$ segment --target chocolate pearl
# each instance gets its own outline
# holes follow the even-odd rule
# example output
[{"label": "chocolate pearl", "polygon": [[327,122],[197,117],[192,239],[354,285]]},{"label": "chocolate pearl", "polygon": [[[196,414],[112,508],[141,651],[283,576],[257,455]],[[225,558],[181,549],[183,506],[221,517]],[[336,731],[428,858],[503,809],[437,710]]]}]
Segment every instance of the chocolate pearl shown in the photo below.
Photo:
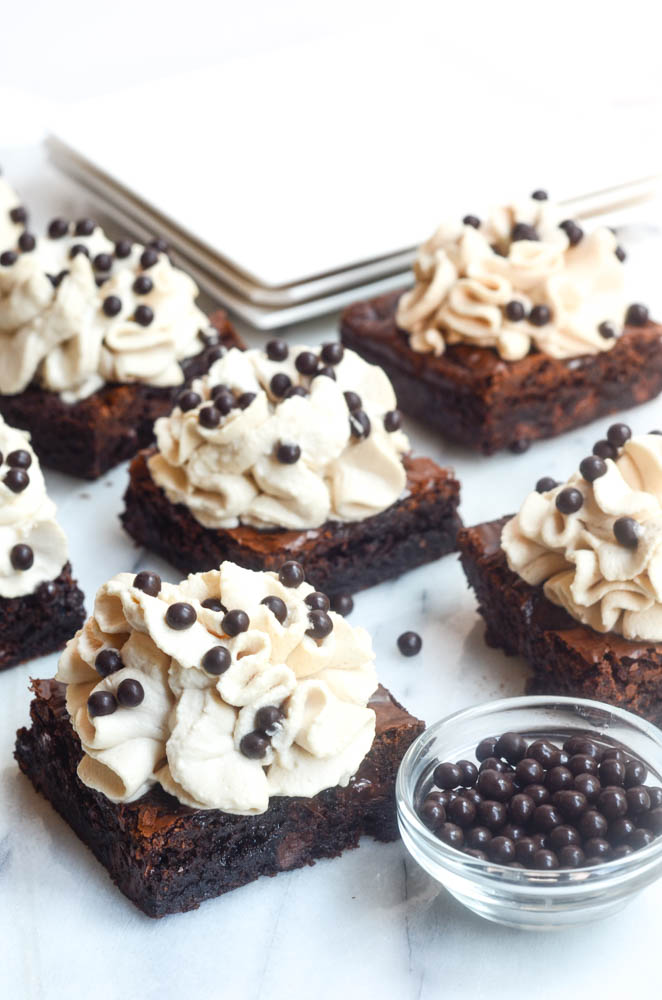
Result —
[{"label": "chocolate pearl", "polygon": [[584,479],[590,483],[605,475],[607,471],[606,463],[599,456],[591,455],[581,461],[579,468]]},{"label": "chocolate pearl", "polygon": [[279,623],[283,624],[287,616],[287,607],[283,600],[275,596],[266,596],[260,603],[267,606],[274,615]]},{"label": "chocolate pearl", "polygon": [[388,433],[392,433],[400,429],[402,425],[402,416],[399,410],[393,410],[387,412],[384,417],[384,425],[385,429]]},{"label": "chocolate pearl", "polygon": [[622,263],[626,260],[627,255],[625,249],[619,244],[615,249],[614,253],[618,260]]},{"label": "chocolate pearl", "polygon": [[619,328],[613,323],[609,321],[604,321],[598,325],[598,331],[604,339],[616,339],[620,334]]},{"label": "chocolate pearl", "polygon": [[495,756],[503,758],[514,765],[526,756],[527,748],[527,741],[518,733],[509,732],[502,735],[498,740],[495,749]]},{"label": "chocolate pearl", "polygon": [[298,372],[305,375],[311,375],[317,370],[318,362],[317,356],[313,352],[305,351],[298,354],[295,360],[295,367]]},{"label": "chocolate pearl", "polygon": [[529,314],[529,322],[536,326],[540,327],[545,325],[551,321],[551,311],[546,305],[540,304],[532,308]]},{"label": "chocolate pearl", "polygon": [[113,714],[117,709],[117,702],[115,696],[109,691],[102,690],[94,692],[90,695],[87,701],[87,707],[90,718]]},{"label": "chocolate pearl", "polygon": [[627,842],[633,833],[636,827],[632,819],[624,815],[609,825],[608,837],[612,845],[616,845]]},{"label": "chocolate pearl", "polygon": [[536,807],[532,797],[524,793],[518,793],[513,796],[508,804],[508,810],[511,820],[518,825],[526,825],[531,821]]},{"label": "chocolate pearl", "polygon": [[477,787],[478,791],[488,799],[502,802],[511,797],[512,792],[512,788],[511,784],[503,774],[494,770],[485,770],[478,775]]},{"label": "chocolate pearl", "polygon": [[646,828],[650,829],[653,834],[658,835],[662,834],[662,807],[658,806],[651,810],[646,817]]},{"label": "chocolate pearl", "polygon": [[273,736],[281,727],[282,721],[285,717],[284,713],[277,706],[271,705],[267,705],[260,708],[257,712],[255,718],[255,725],[258,730],[269,736]]},{"label": "chocolate pearl", "polygon": [[273,339],[266,344],[265,349],[268,358],[273,361],[281,362],[287,359],[289,352],[289,348],[286,342],[281,339]]},{"label": "chocolate pearl", "polygon": [[32,252],[36,246],[36,239],[31,233],[25,232],[21,234],[18,240],[18,245],[21,251],[26,252]]},{"label": "chocolate pearl", "polygon": [[533,801],[535,806],[543,805],[551,801],[551,796],[549,791],[543,784],[532,784],[524,787],[522,793],[530,797]]},{"label": "chocolate pearl", "polygon": [[10,467],[15,468],[27,469],[31,467],[32,463],[32,458],[29,452],[24,449],[16,449],[8,454],[6,461]]},{"label": "chocolate pearl", "polygon": [[5,484],[12,492],[17,493],[23,492],[28,486],[30,482],[28,474],[22,469],[10,469],[5,476],[3,480]]},{"label": "chocolate pearl", "polygon": [[636,850],[641,849],[649,845],[655,839],[653,834],[648,830],[644,828],[636,828],[630,836],[630,847]]},{"label": "chocolate pearl", "polygon": [[606,460],[607,458],[614,460],[617,456],[617,450],[605,439],[597,441],[593,448],[593,454],[597,455]]},{"label": "chocolate pearl", "polygon": [[441,791],[435,790],[429,793],[430,795],[434,795],[438,802],[446,808],[454,799],[458,797],[458,792],[451,790]]},{"label": "chocolate pearl", "polygon": [[166,240],[162,237],[153,237],[149,242],[149,246],[154,248],[164,253],[167,253],[169,249],[169,245]]},{"label": "chocolate pearl", "polygon": [[245,735],[240,742],[240,752],[246,757],[250,759],[262,759],[266,754],[269,744],[269,739],[260,732],[254,731]]},{"label": "chocolate pearl", "polygon": [[488,770],[495,770],[504,773],[509,770],[509,765],[496,757],[486,757],[481,763],[479,769],[479,773]]},{"label": "chocolate pearl", "polygon": [[309,394],[303,386],[293,385],[287,391],[284,398],[287,399],[294,397],[294,396],[305,397]]},{"label": "chocolate pearl", "polygon": [[488,828],[484,826],[475,826],[465,831],[465,842],[470,848],[479,849],[483,848],[489,843],[492,838],[492,834]]},{"label": "chocolate pearl", "polygon": [[112,266],[112,257],[106,253],[101,253],[96,255],[93,261],[93,267],[97,270],[106,272],[111,270]]},{"label": "chocolate pearl", "polygon": [[182,411],[186,412],[196,408],[202,401],[199,394],[189,389],[184,391],[178,395],[176,403]]},{"label": "chocolate pearl", "polygon": [[227,609],[218,598],[210,597],[201,602],[201,606],[216,613],[224,612],[225,613]]},{"label": "chocolate pearl", "polygon": [[148,276],[143,274],[137,276],[132,286],[134,293],[142,295],[149,294],[153,288],[153,284],[152,279]]},{"label": "chocolate pearl", "polygon": [[0,256],[0,264],[4,267],[8,267],[14,265],[18,259],[18,257],[16,253],[12,251],[4,251]]},{"label": "chocolate pearl", "polygon": [[600,780],[603,786],[609,785],[613,786],[617,785],[622,786],[624,783],[626,769],[624,763],[612,758],[607,758],[602,761],[599,766],[598,772]]},{"label": "chocolate pearl", "polygon": [[541,189],[537,189],[532,193],[531,198],[534,200],[543,201],[548,200],[548,195],[547,191]]},{"label": "chocolate pearl", "polygon": [[75,229],[75,235],[82,236],[87,236],[91,235],[96,227],[96,223],[92,220],[88,218],[84,218],[76,222]]},{"label": "chocolate pearl", "polygon": [[567,236],[571,247],[577,245],[583,237],[584,233],[580,226],[573,220],[568,219],[563,221],[559,224],[559,228],[563,229]]},{"label": "chocolate pearl", "polygon": [[96,655],[94,664],[97,671],[103,678],[117,671],[123,667],[123,663],[120,655],[117,650],[110,648],[104,648]]},{"label": "chocolate pearl", "polygon": [[26,224],[28,217],[28,212],[24,206],[16,206],[9,211],[9,217],[14,223],[21,224]]},{"label": "chocolate pearl", "polygon": [[464,843],[464,834],[462,829],[457,825],[449,822],[445,822],[440,827],[437,834],[440,840],[450,846],[461,848]]},{"label": "chocolate pearl", "polygon": [[359,439],[366,438],[369,436],[371,428],[371,422],[364,410],[360,409],[350,413],[350,430],[352,437]]},{"label": "chocolate pearl", "polygon": [[53,581],[48,581],[40,585],[37,592],[44,601],[48,602],[52,602],[58,594],[58,589],[56,585]]},{"label": "chocolate pearl", "polygon": [[616,540],[624,547],[633,550],[637,548],[640,540],[642,530],[640,526],[633,518],[627,517],[620,517],[614,522],[613,529]]},{"label": "chocolate pearl", "polygon": [[601,784],[596,776],[585,773],[576,775],[574,782],[574,789],[584,795],[588,802],[592,802],[596,800],[601,789]]},{"label": "chocolate pearl", "polygon": [[422,646],[422,639],[420,635],[413,631],[406,631],[399,636],[397,640],[397,645],[400,652],[403,656],[411,657],[420,653]]},{"label": "chocolate pearl", "polygon": [[626,788],[642,785],[645,781],[648,774],[647,768],[641,761],[635,760],[630,760],[625,765],[625,775],[624,784]]},{"label": "chocolate pearl", "polygon": [[573,487],[567,487],[560,491],[556,498],[555,504],[557,509],[563,514],[569,515],[578,511],[583,506],[583,497],[580,491]]},{"label": "chocolate pearl", "polygon": [[234,637],[242,633],[247,631],[250,625],[250,619],[244,610],[237,609],[226,612],[222,620],[222,628],[225,634],[231,637]]},{"label": "chocolate pearl", "polygon": [[320,367],[313,375],[312,378],[317,378],[318,376],[322,376],[330,378],[336,381],[336,376],[334,368],[329,365]]},{"label": "chocolate pearl", "polygon": [[152,322],[154,318],[154,313],[150,306],[141,303],[135,310],[134,315],[135,322],[144,327],[149,326]]},{"label": "chocolate pearl", "polygon": [[566,868],[579,868],[584,864],[585,856],[581,847],[574,843],[562,847],[559,851],[559,862],[561,867]]},{"label": "chocolate pearl", "polygon": [[295,444],[281,443],[277,446],[276,457],[280,463],[289,465],[297,463],[301,456],[301,447]]},{"label": "chocolate pearl", "polygon": [[175,630],[184,630],[189,628],[194,624],[197,619],[197,615],[193,606],[185,602],[175,602],[169,606],[166,612],[165,619],[168,626]]},{"label": "chocolate pearl", "polygon": [[547,803],[536,807],[533,816],[533,825],[536,830],[541,832],[548,833],[555,827],[562,823],[562,817],[559,811],[554,805]]},{"label": "chocolate pearl", "polygon": [[143,702],[145,693],[143,686],[138,680],[131,678],[126,678],[119,683],[116,693],[116,698],[120,705],[128,708],[137,706]]},{"label": "chocolate pearl", "polygon": [[541,832],[537,832],[532,835],[532,839],[536,845],[536,849],[547,849],[549,845],[549,838],[547,834]]},{"label": "chocolate pearl", "polygon": [[628,788],[626,792],[626,796],[628,805],[628,814],[635,816],[647,811],[651,806],[651,799],[648,789],[642,785],[635,785]]},{"label": "chocolate pearl", "polygon": [[461,775],[461,779],[460,783],[463,787],[468,788],[474,785],[478,776],[478,769],[474,763],[465,759],[463,759],[457,762],[457,766],[460,770]]},{"label": "chocolate pearl", "polygon": [[500,835],[491,839],[488,843],[487,848],[487,852],[490,859],[495,862],[504,864],[515,860],[515,842],[507,837]]},{"label": "chocolate pearl", "polygon": [[476,817],[477,811],[476,805],[468,799],[460,795],[450,803],[447,811],[449,820],[455,823],[464,829],[470,826],[474,821]]},{"label": "chocolate pearl", "polygon": [[281,584],[289,588],[297,588],[304,580],[304,570],[300,563],[290,560],[282,565],[279,571],[278,578]]},{"label": "chocolate pearl", "polygon": [[603,788],[598,797],[597,805],[602,814],[609,820],[613,820],[626,815],[628,806],[625,792],[623,788],[615,786],[611,786]]},{"label": "chocolate pearl", "polygon": [[214,405],[221,415],[227,415],[232,410],[235,401],[232,392],[226,389],[213,394]]},{"label": "chocolate pearl", "polygon": [[227,350],[223,345],[218,345],[205,350],[205,357],[210,365],[226,355]]},{"label": "chocolate pearl", "polygon": [[539,236],[534,226],[523,222],[517,222],[512,229],[511,234],[511,240],[513,242],[522,240],[539,241]]},{"label": "chocolate pearl", "polygon": [[199,425],[205,428],[212,429],[219,425],[221,418],[221,414],[215,405],[209,405],[200,409],[198,416],[198,421]]},{"label": "chocolate pearl", "polygon": [[13,546],[10,551],[10,561],[13,568],[18,571],[25,571],[31,568],[34,562],[34,554],[31,547],[22,543],[20,543]]},{"label": "chocolate pearl", "polygon": [[333,611],[345,617],[352,612],[354,605],[352,595],[346,592],[342,592],[335,595],[331,598],[331,607]]},{"label": "chocolate pearl", "polygon": [[482,762],[488,758],[493,757],[494,755],[497,742],[497,737],[490,737],[482,740],[481,741],[476,748],[475,755],[478,761]]},{"label": "chocolate pearl", "polygon": [[304,631],[306,635],[316,640],[321,640],[328,636],[333,630],[333,621],[325,611],[319,610],[313,610],[308,613],[309,628]]},{"label": "chocolate pearl", "polygon": [[360,396],[356,393],[352,391],[345,391],[344,396],[348,409],[352,412],[362,409],[362,401]]},{"label": "chocolate pearl", "polygon": [[505,314],[508,320],[512,322],[518,322],[525,318],[525,308],[522,302],[516,300],[512,300],[505,305]]},{"label": "chocolate pearl", "polygon": [[622,447],[633,436],[629,426],[623,423],[615,423],[609,427],[607,434],[607,438],[609,442],[613,447],[618,448]]},{"label": "chocolate pearl", "polygon": [[436,786],[441,789],[446,790],[450,790],[456,788],[462,784],[462,772],[459,766],[451,762],[442,762],[435,767],[433,774],[433,779]]},{"label": "chocolate pearl", "polygon": [[568,754],[564,751],[559,749],[555,749],[550,757],[549,766],[550,768],[559,767],[567,767],[569,760]]},{"label": "chocolate pearl", "polygon": [[270,381],[270,389],[273,395],[277,397],[283,397],[292,384],[290,377],[285,373],[280,372],[275,374]]},{"label": "chocolate pearl", "polygon": [[607,820],[603,814],[594,809],[590,809],[583,813],[578,823],[578,828],[581,836],[587,840],[599,838],[604,838],[607,832],[608,826]]},{"label": "chocolate pearl", "polygon": [[419,812],[421,819],[428,828],[435,830],[446,821],[446,811],[443,805],[429,796],[423,803]]},{"label": "chocolate pearl", "polygon": [[574,783],[574,776],[568,767],[561,766],[557,766],[550,769],[545,776],[545,784],[549,789],[552,794],[563,789],[571,789]]},{"label": "chocolate pearl", "polygon": [[524,827],[512,823],[508,823],[500,829],[500,833],[502,836],[507,837],[515,842],[524,837],[526,832]]},{"label": "chocolate pearl", "polygon": [[227,671],[231,665],[232,659],[229,651],[225,646],[218,645],[209,649],[203,656],[201,662],[202,667],[208,674],[216,676],[220,675]]},{"label": "chocolate pearl", "polygon": [[59,239],[65,236],[68,232],[68,225],[67,221],[61,218],[55,218],[49,223],[48,230],[48,236],[52,239]]},{"label": "chocolate pearl", "polygon": [[553,829],[549,836],[549,845],[555,851],[560,851],[563,847],[575,844],[580,844],[581,838],[577,829],[573,826],[565,824],[561,824]]},{"label": "chocolate pearl", "polygon": [[483,798],[476,788],[472,787],[464,787],[460,794],[464,797],[468,799],[472,802],[477,806],[483,801]]},{"label": "chocolate pearl", "polygon": [[634,303],[629,306],[626,313],[625,321],[629,326],[641,327],[646,325],[649,321],[649,311],[647,307],[640,303]]},{"label": "chocolate pearl", "polygon": [[598,765],[595,759],[585,754],[575,754],[569,759],[568,767],[574,776],[584,773],[595,775],[598,770]]},{"label": "chocolate pearl", "polygon": [[133,586],[149,595],[153,597],[157,597],[161,590],[162,582],[160,577],[156,574],[149,571],[141,571],[135,577],[133,581]]},{"label": "chocolate pearl", "polygon": [[542,494],[551,491],[560,484],[557,481],[550,477],[543,477],[538,480],[535,487],[537,492]]},{"label": "chocolate pearl", "polygon": [[118,259],[124,259],[130,256],[132,249],[132,244],[130,240],[122,239],[116,242],[114,249],[115,255]]},{"label": "chocolate pearl", "polygon": [[557,748],[549,742],[544,740],[537,740],[530,745],[527,751],[527,757],[538,761],[544,768],[548,768],[553,754]]},{"label": "chocolate pearl", "polygon": [[555,792],[552,800],[554,805],[559,811],[565,819],[576,821],[587,809],[588,803],[586,796],[574,789],[569,789],[565,788]]},{"label": "chocolate pearl", "polygon": [[338,342],[323,344],[321,351],[321,358],[327,365],[337,365],[342,361],[344,354],[344,348],[342,344]]},{"label": "chocolate pearl", "polygon": [[73,259],[81,254],[89,258],[89,250],[85,245],[81,244],[74,244],[69,251],[69,258]]},{"label": "chocolate pearl", "polygon": [[477,216],[470,214],[464,216],[463,220],[463,224],[471,227],[477,229],[480,227],[480,220]]},{"label": "chocolate pearl", "polygon": [[468,848],[464,848],[463,853],[467,856],[472,858],[476,860],[484,861],[488,860],[487,855],[484,851],[476,849]]},{"label": "chocolate pearl", "polygon": [[530,440],[525,438],[521,438],[514,441],[508,446],[512,454],[523,454],[528,450],[531,444]]},{"label": "chocolate pearl", "polygon": [[515,842],[515,852],[517,860],[526,866],[530,865],[537,848],[536,842],[531,837],[523,837]]},{"label": "chocolate pearl", "polygon": [[154,266],[157,262],[159,258],[158,252],[153,248],[148,247],[142,252],[139,260],[140,266],[144,269],[148,269]]},{"label": "chocolate pearl", "polygon": [[324,594],[318,591],[314,591],[305,598],[306,605],[310,608],[316,610],[328,611],[330,606],[329,598]]},{"label": "chocolate pearl", "polygon": [[238,407],[243,410],[247,408],[254,401],[256,397],[256,393],[250,392],[246,392],[238,395],[236,402]]},{"label": "chocolate pearl", "polygon": [[113,317],[119,314],[122,308],[122,303],[120,298],[114,294],[103,299],[102,308],[105,315],[109,317]]},{"label": "chocolate pearl", "polygon": [[555,852],[548,849],[542,848],[535,851],[532,860],[532,867],[538,870],[556,870],[559,866],[559,861]]},{"label": "chocolate pearl", "polygon": [[648,786],[647,789],[651,804],[649,808],[654,809],[662,805],[662,788],[655,786]]},{"label": "chocolate pearl", "polygon": [[507,817],[507,813],[506,806],[503,802],[485,799],[478,805],[477,812],[479,824],[486,827],[493,832],[499,829],[505,824]]},{"label": "chocolate pearl", "polygon": [[585,841],[583,848],[587,859],[594,858],[607,861],[611,853],[611,846],[605,838],[595,837]]}]

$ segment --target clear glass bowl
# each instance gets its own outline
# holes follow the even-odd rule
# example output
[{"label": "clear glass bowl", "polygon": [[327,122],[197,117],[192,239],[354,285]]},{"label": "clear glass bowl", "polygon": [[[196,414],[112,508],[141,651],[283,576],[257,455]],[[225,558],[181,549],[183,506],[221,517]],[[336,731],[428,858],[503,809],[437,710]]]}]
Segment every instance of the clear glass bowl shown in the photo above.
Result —
[{"label": "clear glass bowl", "polygon": [[476,745],[483,738],[515,730],[532,739],[547,737],[561,742],[573,735],[597,736],[604,744],[633,752],[650,770],[646,784],[662,785],[662,730],[625,711],[598,702],[559,697],[537,696],[499,700],[458,712],[432,725],[412,744],[402,762],[396,784],[398,819],[404,844],[414,859],[458,900],[483,918],[521,929],[549,930],[605,917],[619,910],[646,886],[662,875],[662,836],[626,857],[577,870],[530,871],[472,858],[440,841],[420,820],[416,808],[433,785],[432,773],[437,762],[473,758]]}]

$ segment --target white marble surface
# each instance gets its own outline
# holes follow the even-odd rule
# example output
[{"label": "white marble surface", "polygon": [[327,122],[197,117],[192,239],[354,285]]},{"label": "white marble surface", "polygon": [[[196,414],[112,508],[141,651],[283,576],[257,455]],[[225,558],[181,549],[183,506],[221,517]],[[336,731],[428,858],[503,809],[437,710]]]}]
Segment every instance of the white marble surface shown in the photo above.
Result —
[{"label": "white marble surface", "polygon": [[[368,841],[339,859],[255,883],[189,913],[154,921],[144,916],[112,886],[104,870],[20,774],[12,758],[14,732],[28,719],[28,678],[53,675],[55,655],[0,674],[0,994],[25,1000],[92,996],[97,1000],[120,998],[236,997],[245,1000],[375,996],[403,999],[434,996],[485,998],[579,995],[580,989],[598,988],[603,996],[616,996],[620,987],[645,998],[654,996],[662,884],[647,889],[622,916],[557,937],[521,933],[492,925],[466,912],[408,859],[400,843],[385,846]],[[470,703],[523,692],[525,665],[484,646],[482,626],[455,555],[357,596],[353,619],[373,632],[381,678],[404,704],[429,722]],[[407,427],[417,451],[454,465],[462,481],[462,513],[467,524],[512,511],[542,473],[564,478],[604,432],[606,421],[534,447],[525,455],[483,459],[446,445],[409,421]],[[90,605],[96,587],[119,570],[155,567],[167,578],[177,579],[172,569],[134,548],[117,521],[127,474],[123,465],[92,485],[47,472],[47,483],[70,541],[72,564]],[[82,209],[86,199],[46,169],[37,148],[0,150],[0,162],[21,187],[41,222],[52,213]],[[661,311],[662,297],[650,281],[659,269],[662,241],[653,223],[625,230],[635,291]],[[398,655],[395,638],[408,627],[420,631],[424,641],[422,655],[409,660]],[[662,404],[658,400],[624,415],[638,430],[662,424]],[[334,336],[335,316],[289,333],[312,342]],[[660,219],[658,207],[629,213],[628,219]]]}]

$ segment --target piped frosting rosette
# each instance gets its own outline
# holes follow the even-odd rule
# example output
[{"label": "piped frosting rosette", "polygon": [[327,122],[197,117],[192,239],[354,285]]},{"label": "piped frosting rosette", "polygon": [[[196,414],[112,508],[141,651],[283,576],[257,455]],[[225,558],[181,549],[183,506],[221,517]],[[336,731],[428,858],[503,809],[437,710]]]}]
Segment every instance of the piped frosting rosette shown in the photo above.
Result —
[{"label": "piped frosting rosette", "polygon": [[[548,600],[565,608],[572,617],[600,632],[615,632],[630,640],[662,642],[662,435],[653,433],[630,438],[627,426],[618,424],[609,429],[613,458],[593,455],[583,461],[578,472],[564,484],[540,483],[542,491],[529,494],[519,513],[504,526],[502,543],[510,568],[531,585],[543,585]],[[597,449],[605,454],[609,442],[600,442]]]},{"label": "piped frosting rosette", "polygon": [[496,350],[505,361],[519,360],[534,348],[555,358],[568,358],[610,350],[621,331],[625,310],[622,253],[612,232],[603,226],[586,235],[573,220],[560,221],[560,213],[544,196],[496,209],[484,222],[468,215],[463,223],[442,225],[420,249],[414,264],[415,286],[399,300],[396,318],[399,327],[409,333],[410,346],[417,352],[441,355],[448,344],[465,343]]},{"label": "piped frosting rosette", "polygon": [[248,571],[226,561],[219,570],[193,575],[177,585],[162,583],[155,574],[119,574],[98,590],[92,617],[69,643],[61,657],[57,678],[67,684],[67,707],[84,752],[77,772],[83,782],[116,802],[135,800],[157,782],[186,806],[243,814],[262,813],[275,795],[312,797],[324,788],[347,784],[373,743],[376,717],[366,704],[377,685],[370,635],[328,610],[328,600],[305,583],[299,564],[286,563],[279,574]]},{"label": "piped frosting rosette", "polygon": [[[295,530],[318,527],[329,519],[355,521],[383,511],[399,499],[406,487],[406,475],[402,459],[410,445],[400,426],[394,391],[384,371],[336,344],[323,347],[321,355],[301,345],[292,350],[279,341],[279,360],[270,359],[268,351],[232,349],[213,365],[208,375],[194,383],[190,392],[185,392],[171,415],[157,420],[155,429],[158,451],[148,461],[151,476],[173,503],[183,503],[200,523],[209,528],[230,528],[242,523],[260,528],[278,527]],[[320,374],[325,352],[338,360]]]}]

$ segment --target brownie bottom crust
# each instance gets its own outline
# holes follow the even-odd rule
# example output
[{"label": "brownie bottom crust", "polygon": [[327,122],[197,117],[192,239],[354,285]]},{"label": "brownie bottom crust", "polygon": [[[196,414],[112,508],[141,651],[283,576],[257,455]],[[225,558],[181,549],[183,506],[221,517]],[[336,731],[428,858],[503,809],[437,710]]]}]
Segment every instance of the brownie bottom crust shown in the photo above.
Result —
[{"label": "brownie bottom crust", "polygon": [[628,327],[610,351],[568,359],[555,359],[535,351],[517,362],[504,362],[493,349],[463,344],[450,345],[440,357],[412,351],[406,334],[396,326],[395,317],[401,290],[350,306],[342,315],[341,336],[344,344],[368,361],[383,367],[395,387],[399,408],[442,433],[447,438],[488,455],[506,448],[522,452],[534,440],[552,437],[602,417],[648,401],[662,392],[662,325],[650,323],[643,327]]},{"label": "brownie bottom crust", "polygon": [[12,598],[0,598],[0,671],[22,662],[60,650],[83,624],[85,619],[84,596],[72,577],[70,564],[66,563],[58,577],[54,580],[37,588],[33,594]]},{"label": "brownie bottom crust", "polygon": [[509,569],[500,543],[501,531],[508,518],[464,529],[459,536],[461,560],[466,576],[478,599],[480,613],[487,624],[485,638],[488,645],[502,649],[508,654],[521,654],[534,673],[527,690],[531,693],[559,695],[595,699],[629,710],[660,726],[662,722],[662,645],[629,641],[613,633],[603,634],[577,622],[563,609],[553,604],[545,597],[542,586],[532,587]]},{"label": "brownie bottom crust", "polygon": [[[73,403],[64,402],[58,393],[47,391],[33,385],[18,395],[0,395],[0,413],[9,424],[28,431],[31,436],[31,443],[43,465],[76,477],[93,480],[121,462],[130,458],[153,441],[153,425],[155,420],[171,411],[175,397],[184,384],[173,387],[158,387],[137,383],[108,383],[88,397]],[[211,345],[195,356],[181,362],[185,384],[204,374],[218,357],[217,345]],[[218,344],[228,347],[244,347],[224,312],[220,310],[209,319],[219,334]]]},{"label": "brownie bottom crust", "polygon": [[451,471],[423,458],[406,458],[407,495],[384,512],[357,522],[328,522],[319,529],[300,531],[264,531],[242,526],[235,529],[207,529],[198,522],[184,505],[171,503],[163,491],[152,479],[147,463],[150,453],[142,452],[132,462],[122,521],[126,530],[136,542],[162,556],[184,574],[217,568],[223,560],[229,560],[249,569],[277,571],[286,560],[295,559],[303,565],[309,583],[331,596],[344,591],[355,592],[396,576],[455,550],[461,521],[457,512],[460,488]]},{"label": "brownie bottom crust", "polygon": [[257,879],[314,863],[316,859],[337,857],[342,851],[356,846],[364,833],[384,842],[398,839],[394,789],[398,766],[409,744],[424,730],[424,724],[406,712],[384,688],[379,687],[370,703],[377,716],[376,736],[371,749],[347,787],[324,790],[313,798],[273,797],[266,813],[255,816],[235,816],[216,810],[191,810],[156,786],[139,800],[117,805],[79,781],[75,770],[83,753],[65,708],[65,688],[56,681],[33,681],[35,697],[31,705],[31,727],[18,730],[15,755],[20,767],[108,871],[118,888],[151,918],[194,909],[202,902]]}]

